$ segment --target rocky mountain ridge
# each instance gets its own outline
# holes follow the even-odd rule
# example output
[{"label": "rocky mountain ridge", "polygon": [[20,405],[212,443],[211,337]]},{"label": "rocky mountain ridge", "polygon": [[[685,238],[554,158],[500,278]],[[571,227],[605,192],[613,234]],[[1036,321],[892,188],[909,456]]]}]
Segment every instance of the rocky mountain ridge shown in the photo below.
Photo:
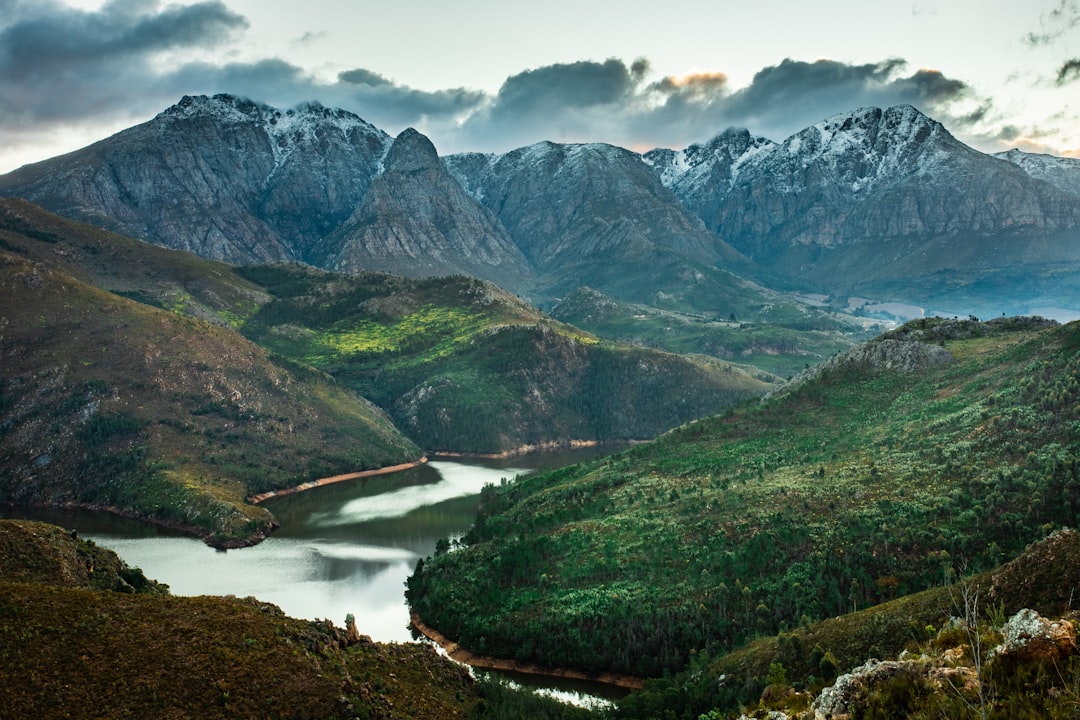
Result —
[{"label": "rocky mountain ridge", "polygon": [[[1080,211],[1072,194],[1013,163],[1002,163],[959,142],[941,125],[909,105],[885,109],[865,108],[827,118],[774,145],[730,131],[713,140],[711,163],[688,163],[680,173],[673,158],[662,153],[647,155],[657,173],[713,232],[756,261],[793,279],[799,277],[824,291],[849,283],[978,263],[993,265],[1001,261],[985,251],[989,245],[1006,243],[1009,263],[1032,251],[1034,245],[1054,238],[1071,259],[1076,259],[1075,238],[1080,225]],[[925,254],[914,267],[904,255]]]},{"label": "rocky mountain ridge", "polygon": [[[600,143],[569,145],[544,142],[498,155],[470,153],[439,158],[427,138],[410,129],[396,141],[351,113],[310,104],[285,111],[227,95],[185,98],[150,121],[71,154],[27,166],[0,178],[0,194],[24,197],[53,211],[157,243],[236,263],[297,260],[329,268],[389,271],[416,276],[464,273],[494,281],[540,301],[557,299],[585,284],[625,301],[715,310],[717,296],[742,315],[766,304],[744,280],[776,289],[802,289],[840,298],[853,293],[926,305],[952,282],[955,305],[992,303],[1003,295],[988,280],[1016,286],[1027,276],[1069,271],[1080,259],[1080,162],[1011,152],[994,157],[958,142],[943,126],[912,107],[862,108],[825,119],[778,143],[736,128],[680,151],[658,149],[642,154]],[[1063,301],[1036,283],[1015,290],[1024,299],[1051,304]],[[395,143],[399,150],[393,164],[386,163]]]}]

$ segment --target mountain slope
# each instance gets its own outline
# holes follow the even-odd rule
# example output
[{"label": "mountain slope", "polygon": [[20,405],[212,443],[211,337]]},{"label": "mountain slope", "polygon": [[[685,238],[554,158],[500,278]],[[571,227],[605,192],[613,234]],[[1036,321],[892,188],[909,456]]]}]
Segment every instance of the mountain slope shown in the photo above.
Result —
[{"label": "mountain slope", "polygon": [[1043,154],[1028,153],[1015,149],[1000,153],[996,153],[994,157],[1006,160],[1020,167],[1033,177],[1045,181],[1070,194],[1080,197],[1080,159],[1059,157]]},{"label": "mountain slope", "polygon": [[445,160],[451,172],[480,203],[492,210],[540,275],[537,292],[546,297],[558,297],[586,284],[620,299],[661,304],[660,291],[698,309],[749,293],[730,274],[753,270],[752,263],[708,233],[653,176],[635,153],[604,144],[564,145],[546,142],[494,156],[471,154],[449,156]]},{"label": "mountain slope", "polygon": [[[5,622],[0,625],[0,683],[6,689],[0,701],[0,715],[5,717],[70,718],[74,708],[80,717],[319,718],[466,718],[482,712],[482,691],[465,671],[421,644],[378,644],[325,621],[289,619],[278,608],[251,598],[175,597],[109,552],[56,527],[40,523],[0,520],[0,568],[5,569],[0,595]],[[105,586],[96,575],[112,579],[141,578],[142,592],[134,594],[131,585]]]},{"label": "mountain slope", "polygon": [[[934,273],[952,273],[966,285],[1010,266],[1080,261],[1080,211],[1074,197],[1015,166],[971,149],[953,138],[942,126],[908,105],[886,109],[866,108],[830,117],[774,145],[739,132],[724,133],[696,154],[719,158],[708,163],[675,162],[670,154],[655,152],[646,156],[656,171],[713,232],[759,263],[787,278],[790,283],[831,293],[901,292],[909,286],[909,299],[917,300],[941,278]],[[995,286],[982,301],[999,293]]]},{"label": "mountain slope", "polygon": [[[108,508],[147,520],[180,526],[219,546],[258,541],[275,525],[267,510],[246,504],[247,496],[335,474],[416,460],[422,454],[373,405],[308,368],[276,364],[266,352],[229,329],[109,293],[65,272],[64,265],[87,248],[100,248],[89,255],[121,257],[133,248],[130,240],[119,239],[110,251],[109,234],[54,217],[41,227],[35,224],[45,213],[26,204],[4,200],[0,232],[0,429],[0,502],[28,505],[73,504]],[[206,298],[226,296],[230,283],[205,282]],[[221,267],[204,261],[204,277],[212,279]]]},{"label": "mountain slope", "polygon": [[1044,321],[1003,319],[995,322],[921,320],[847,355],[823,373],[766,402],[683,426],[648,444],[597,462],[528,478],[485,492],[477,521],[460,549],[426,560],[409,581],[408,599],[425,623],[476,652],[550,665],[654,675],[681,668],[694,650],[728,650],[759,634],[841,613],[928,588],[959,572],[991,569],[1052,528],[1075,523],[1080,494],[1080,440],[1075,431],[1080,395],[1080,324],[1049,328]]},{"label": "mountain slope", "polygon": [[73,153],[24,167],[0,178],[0,194],[20,196],[55,212],[137,238],[232,263],[304,259],[309,249],[350,215],[379,170],[379,163],[391,144],[390,137],[350,113],[313,104],[285,111],[227,95],[186,97],[151,120]]},{"label": "mountain slope", "polygon": [[448,172],[428,139],[410,128],[396,138],[385,159],[383,173],[376,177],[362,201],[346,222],[316,246],[310,257],[321,267],[343,272],[382,271],[413,277],[455,274],[465,274],[496,282],[507,289],[521,291],[533,273],[527,261],[495,218],[466,194]]},{"label": "mountain slope", "polygon": [[276,297],[250,318],[242,330],[248,337],[280,354],[317,367],[387,409],[399,426],[428,450],[489,453],[511,452],[522,447],[576,441],[611,441],[649,438],[688,419],[719,411],[739,399],[766,391],[769,383],[725,364],[606,342],[550,318],[494,285],[463,277],[412,280],[370,273],[346,276],[295,267],[254,266],[237,270]]},{"label": "mountain slope", "polygon": [[866,339],[880,331],[879,325],[859,333],[850,318],[836,317],[808,311],[805,307],[776,295],[774,302],[759,308],[751,308],[747,316],[732,310],[725,316],[721,313],[693,313],[663,310],[655,307],[620,302],[584,286],[564,298],[551,309],[552,317],[603,337],[684,354],[703,354],[731,362],[744,363],[780,376],[789,377],[851,346],[859,339]]}]

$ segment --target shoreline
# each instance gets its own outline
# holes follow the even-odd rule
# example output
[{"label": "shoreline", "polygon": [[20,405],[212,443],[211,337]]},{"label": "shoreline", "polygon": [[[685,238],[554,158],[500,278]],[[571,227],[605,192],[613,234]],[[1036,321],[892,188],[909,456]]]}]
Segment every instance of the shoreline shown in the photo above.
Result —
[{"label": "shoreline", "polygon": [[476,668],[515,672],[530,675],[588,681],[633,690],[644,688],[645,678],[607,673],[589,674],[584,672],[570,669],[558,669],[512,660],[476,655],[422,622],[415,610],[410,609],[410,623],[415,630],[442,648],[451,659]]},{"label": "shoreline", "polygon": [[536,452],[594,447],[601,447],[607,445],[620,445],[631,446],[648,442],[647,440],[562,440],[526,445],[496,453],[486,453],[439,451],[433,451],[429,453],[432,457],[449,459],[458,458],[494,460],[508,459]]},{"label": "shoreline", "polygon": [[384,475],[418,467],[428,462],[428,458],[425,456],[416,461],[364,471],[349,473],[317,479],[285,489],[261,493],[251,496],[246,500],[253,505],[257,505],[269,498],[295,494],[318,487],[355,479]]}]

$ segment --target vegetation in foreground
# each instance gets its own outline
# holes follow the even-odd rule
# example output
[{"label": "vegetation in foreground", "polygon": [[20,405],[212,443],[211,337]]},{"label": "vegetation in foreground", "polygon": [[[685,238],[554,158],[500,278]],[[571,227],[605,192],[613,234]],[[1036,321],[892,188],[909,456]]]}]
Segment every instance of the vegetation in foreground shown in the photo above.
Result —
[{"label": "vegetation in foreground", "polygon": [[[655,441],[615,456],[485,489],[477,523],[461,545],[419,564],[409,583],[408,598],[425,622],[475,652],[552,666],[656,676],[684,669],[696,653],[723,654],[761,635],[771,635],[953,581],[958,573],[988,571],[1054,528],[1075,523],[1080,483],[1077,427],[1080,399],[1080,324],[1054,328],[1035,319],[989,321],[915,321],[768,401],[678,428]],[[909,359],[934,355],[943,348],[952,356],[948,363],[905,366]]]},{"label": "vegetation in foreground", "polygon": [[[875,659],[901,662],[885,669],[895,672],[856,674],[839,682],[847,689],[846,712],[857,718],[921,717],[940,718],[995,717],[1074,717],[1080,682],[1080,662],[1075,641],[1076,615],[1072,596],[1080,578],[1080,533],[1063,529],[1028,547],[1019,557],[994,570],[877,605],[754,640],[733,651],[718,656],[697,652],[683,672],[648,681],[645,688],[622,701],[612,715],[616,718],[679,718],[764,717],[776,710],[792,717],[813,717],[811,706],[841,676]],[[1068,617],[1073,623],[1052,647],[1037,641],[1026,648],[1014,647],[1009,653],[995,652],[1007,621],[1029,607],[1049,618]]]},{"label": "vegetation in foreground", "polygon": [[578,717],[582,712],[490,680],[474,683],[466,669],[440,657],[429,645],[376,643],[325,621],[303,621],[284,616],[278,608],[251,598],[175,597],[109,552],[44,523],[0,520],[0,688],[0,717],[11,718],[262,718],[425,718]]}]

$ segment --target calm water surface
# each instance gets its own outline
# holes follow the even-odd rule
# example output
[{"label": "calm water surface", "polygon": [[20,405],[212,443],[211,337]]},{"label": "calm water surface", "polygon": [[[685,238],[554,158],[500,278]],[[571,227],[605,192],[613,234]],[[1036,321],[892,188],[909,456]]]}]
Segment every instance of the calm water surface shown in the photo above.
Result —
[{"label": "calm water surface", "polygon": [[354,613],[359,631],[379,641],[409,641],[408,612],[403,598],[404,584],[419,558],[432,554],[438,538],[461,536],[472,525],[482,486],[547,467],[557,467],[611,451],[591,449],[522,456],[503,461],[436,461],[399,473],[339,483],[265,501],[282,526],[270,537],[255,547],[224,551],[215,550],[195,539],[107,515],[86,512],[44,513],[35,517],[78,530],[81,535],[117,552],[130,565],[141,568],[148,577],[168,584],[174,595],[250,595],[275,604],[292,617],[329,619],[343,627],[347,613]]}]

